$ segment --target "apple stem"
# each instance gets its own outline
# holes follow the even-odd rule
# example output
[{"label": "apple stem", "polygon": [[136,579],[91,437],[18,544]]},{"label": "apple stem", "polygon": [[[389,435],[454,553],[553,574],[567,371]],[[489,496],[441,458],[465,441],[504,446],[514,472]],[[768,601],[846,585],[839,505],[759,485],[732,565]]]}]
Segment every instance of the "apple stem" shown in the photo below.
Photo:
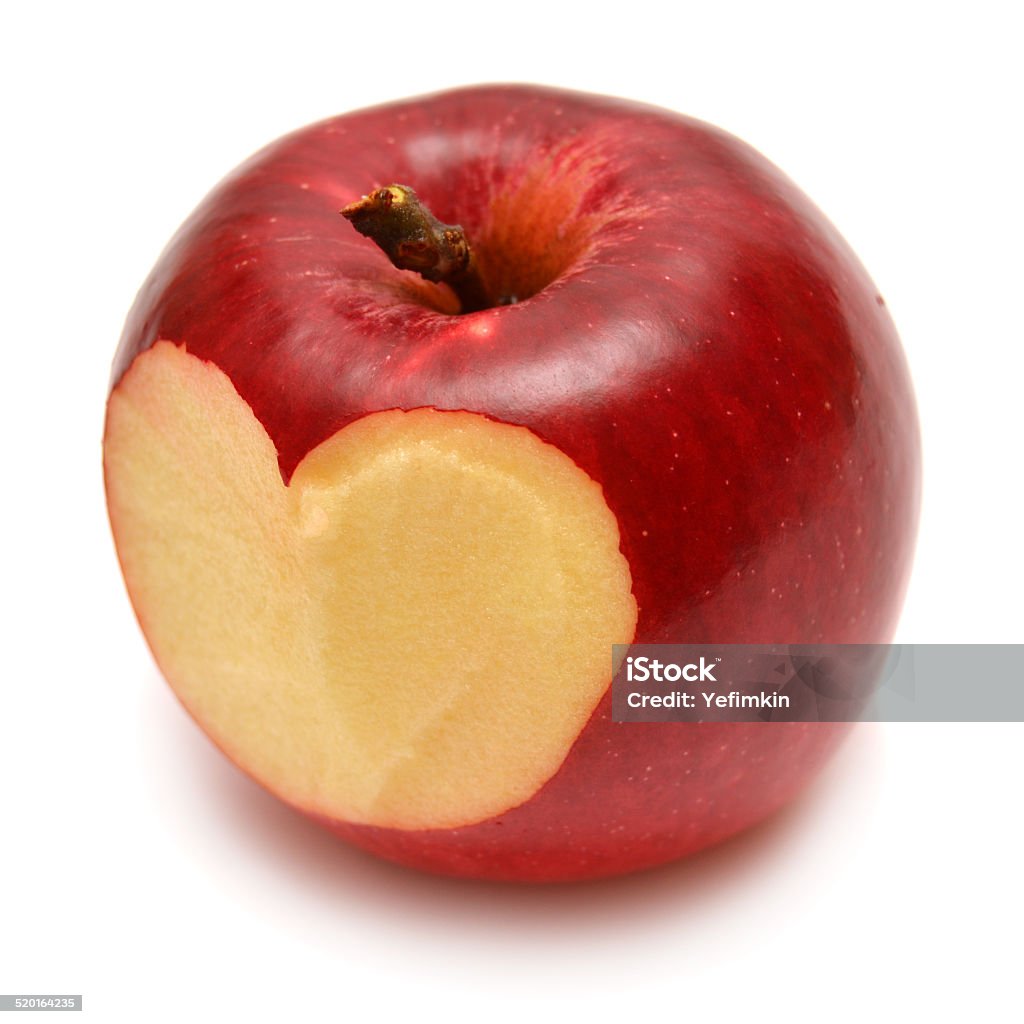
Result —
[{"label": "apple stem", "polygon": [[396,267],[417,272],[427,280],[448,285],[459,299],[463,313],[481,310],[492,305],[479,274],[475,258],[461,226],[442,224],[407,185],[392,184],[373,191],[340,211],[359,233],[371,239],[382,249]]}]

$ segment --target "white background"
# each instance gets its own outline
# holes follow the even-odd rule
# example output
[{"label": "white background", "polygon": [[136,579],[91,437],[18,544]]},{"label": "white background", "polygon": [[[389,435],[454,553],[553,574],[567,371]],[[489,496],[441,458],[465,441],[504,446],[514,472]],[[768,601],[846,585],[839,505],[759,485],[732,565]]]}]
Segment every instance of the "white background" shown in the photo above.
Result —
[{"label": "white background", "polygon": [[3,660],[0,722],[0,992],[81,992],[95,1021],[164,1021],[617,1020],[1020,1020],[1022,725],[863,726],[801,804],[753,834],[686,863],[609,884],[528,890],[424,878],[354,853],[285,810],[239,775],[186,720],[153,667],[124,595],[106,524],[100,477],[101,423],[109,366],[127,307],[168,237],[212,184],[254,149],[295,126],[351,108],[473,81],[535,81],[627,96],[701,116],[745,138],[787,171],[835,221],[873,274],[903,335],[919,395],[926,456],[925,505],[915,573],[898,639],[917,642],[1021,642],[1021,431],[1022,329],[1020,54],[1009,3],[848,5],[773,3],[593,7],[550,3],[288,4],[32,4],[4,17],[2,207]]}]

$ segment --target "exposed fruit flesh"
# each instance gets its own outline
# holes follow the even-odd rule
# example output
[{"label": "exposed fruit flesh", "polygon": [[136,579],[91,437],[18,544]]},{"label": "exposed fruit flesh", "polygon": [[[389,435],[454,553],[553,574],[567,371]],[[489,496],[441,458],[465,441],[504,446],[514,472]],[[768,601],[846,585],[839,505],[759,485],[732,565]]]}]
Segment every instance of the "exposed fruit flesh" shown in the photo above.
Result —
[{"label": "exposed fruit flesh", "polygon": [[566,456],[529,431],[472,413],[425,410],[375,412],[344,427],[305,456],[285,486],[271,439],[223,371],[168,342],[160,342],[137,358],[115,389],[109,405],[104,460],[113,531],[132,600],[160,667],[187,708],[234,761],[269,788],[304,810],[347,821],[409,829],[451,827],[483,821],[528,799],[556,772],[611,680],[611,644],[631,641],[637,619],[629,568],[619,549],[619,529],[598,485]]}]

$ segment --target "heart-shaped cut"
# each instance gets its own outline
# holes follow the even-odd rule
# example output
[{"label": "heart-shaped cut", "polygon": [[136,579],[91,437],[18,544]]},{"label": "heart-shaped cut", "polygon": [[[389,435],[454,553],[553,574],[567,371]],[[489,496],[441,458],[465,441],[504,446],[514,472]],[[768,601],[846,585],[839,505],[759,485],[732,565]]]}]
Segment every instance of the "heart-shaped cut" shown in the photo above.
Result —
[{"label": "heart-shaped cut", "polygon": [[136,358],[110,398],[105,443],[105,469],[110,513],[132,602],[160,667],[186,707],[219,746],[261,783],[300,809],[345,821],[409,829],[461,826],[487,819],[527,800],[555,773],[611,682],[611,645],[632,641],[636,618],[629,568],[620,551],[618,526],[598,485],[565,454],[526,429],[469,412],[426,409],[381,411],[356,420],[308,452],[285,485],[271,438],[221,369],[164,340]]}]

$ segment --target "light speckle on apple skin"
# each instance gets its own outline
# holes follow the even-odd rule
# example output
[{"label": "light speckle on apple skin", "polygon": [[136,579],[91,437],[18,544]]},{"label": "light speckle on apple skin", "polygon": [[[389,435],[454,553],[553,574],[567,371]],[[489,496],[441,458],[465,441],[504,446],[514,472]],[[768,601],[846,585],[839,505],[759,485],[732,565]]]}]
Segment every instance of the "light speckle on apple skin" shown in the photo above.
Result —
[{"label": "light speckle on apple skin", "polygon": [[[176,236],[141,292],[125,328],[111,383],[158,338],[173,340],[223,369],[270,433],[286,480],[304,454],[355,418],[387,408],[465,409],[524,426],[558,447],[600,484],[619,525],[639,610],[638,642],[872,642],[890,639],[908,573],[918,504],[919,457],[913,396],[895,331],[870,279],[822,214],[768,161],[728,134],[684,117],[626,102],[546,89],[497,85],[358,112],[292,134],[253,157],[216,189]],[[758,820],[793,797],[837,743],[844,725],[615,725],[605,698],[555,776],[527,803],[490,821],[460,829],[410,833],[325,822],[358,845],[404,863],[448,873],[538,880],[611,874],[655,864],[716,841]],[[554,179],[571,174],[581,201],[571,216],[592,218],[588,249],[553,284],[521,303],[456,318],[445,311],[443,290],[397,271],[336,212],[373,186],[399,180],[414,187],[442,220],[481,232],[496,200],[540,162]]]}]

